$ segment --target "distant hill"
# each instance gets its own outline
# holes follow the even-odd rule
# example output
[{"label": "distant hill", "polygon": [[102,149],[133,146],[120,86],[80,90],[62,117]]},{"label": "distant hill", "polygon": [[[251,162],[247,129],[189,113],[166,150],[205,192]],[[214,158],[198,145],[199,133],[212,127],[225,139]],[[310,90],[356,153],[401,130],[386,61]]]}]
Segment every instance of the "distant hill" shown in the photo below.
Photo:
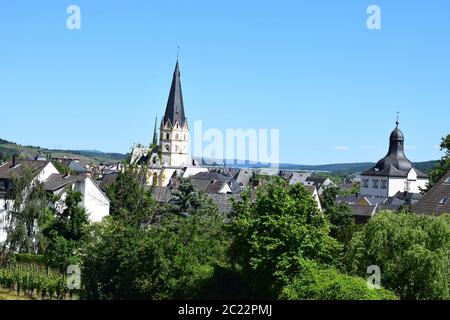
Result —
[{"label": "distant hill", "polygon": [[[309,171],[337,173],[343,175],[350,175],[366,171],[376,164],[368,161],[363,163],[345,163],[335,164],[313,165],[303,165],[297,164],[281,163],[278,167],[282,170]],[[227,160],[227,167],[238,168],[269,168],[271,164],[257,163],[253,163],[235,160],[233,161]],[[428,173],[437,165],[438,161],[429,161],[425,162],[419,162],[413,164],[419,170]],[[220,165],[223,161],[207,159],[203,163],[204,165],[209,164]],[[230,163],[236,163],[231,165]]]},{"label": "distant hill", "polygon": [[0,159],[8,159],[15,155],[25,158],[33,158],[40,152],[47,154],[50,153],[52,157],[57,157],[78,158],[81,162],[90,163],[114,163],[126,159],[126,155],[118,153],[107,153],[95,150],[59,150],[43,148],[38,146],[23,146],[0,138]]}]

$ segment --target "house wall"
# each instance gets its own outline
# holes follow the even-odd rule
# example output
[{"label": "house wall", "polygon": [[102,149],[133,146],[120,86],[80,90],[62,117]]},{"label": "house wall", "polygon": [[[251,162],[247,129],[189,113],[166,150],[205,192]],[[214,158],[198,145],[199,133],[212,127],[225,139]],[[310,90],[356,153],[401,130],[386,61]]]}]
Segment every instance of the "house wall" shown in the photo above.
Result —
[{"label": "house wall", "polygon": [[86,177],[83,181],[77,182],[74,187],[74,190],[82,193],[83,199],[81,205],[87,212],[89,215],[89,220],[92,222],[98,222],[102,220],[105,216],[109,215],[110,207],[110,202],[108,198],[104,195],[95,183],[90,177]]},{"label": "house wall", "polygon": [[[361,176],[361,195],[365,196],[378,197],[387,197],[388,195],[388,187],[389,189],[388,177],[381,177],[365,176]],[[378,180],[378,188],[374,188],[374,180]],[[382,181],[386,181],[386,189],[382,189]],[[364,182],[367,178],[368,182],[368,186],[366,187],[364,186]]]},{"label": "house wall", "polygon": [[[425,189],[428,182],[428,179],[417,178],[417,173],[413,168],[408,174],[407,178],[397,177],[383,177],[365,176],[361,176],[361,194],[365,196],[380,197],[389,197],[393,196],[399,192],[403,192],[407,191],[411,193],[420,193],[421,189]],[[387,180],[387,189],[382,189],[382,180]],[[373,180],[378,180],[378,188],[373,188]],[[364,180],[368,178],[368,186],[366,189],[364,186]],[[407,187],[406,181],[409,185],[409,190]]]},{"label": "house wall", "polygon": [[[5,230],[8,224],[7,218],[8,216],[8,212],[7,207],[11,209],[14,205],[14,201],[10,200],[6,200],[0,197],[0,244],[3,244],[7,238],[7,234]],[[52,174],[57,174],[59,173],[53,164],[50,161],[33,180],[33,182],[37,181],[37,182],[41,183],[48,179]]]}]

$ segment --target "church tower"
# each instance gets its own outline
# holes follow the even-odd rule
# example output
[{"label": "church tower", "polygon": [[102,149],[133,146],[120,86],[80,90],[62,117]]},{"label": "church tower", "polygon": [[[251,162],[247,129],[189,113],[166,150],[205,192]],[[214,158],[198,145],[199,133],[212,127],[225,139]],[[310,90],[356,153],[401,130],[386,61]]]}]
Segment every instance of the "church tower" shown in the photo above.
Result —
[{"label": "church tower", "polygon": [[163,163],[170,167],[183,167],[187,166],[189,162],[188,149],[189,129],[187,120],[185,116],[180,77],[179,64],[177,60],[171,86],[168,100],[164,116],[161,121],[160,132],[160,149],[162,153],[162,163]]},{"label": "church tower", "polygon": [[404,150],[404,144],[405,138],[403,133],[399,127],[399,122],[397,118],[396,126],[390,135],[388,152],[386,156],[377,162],[375,166],[361,174],[361,193],[363,196],[380,197],[390,197],[394,196],[398,193],[420,193],[421,189],[425,189],[428,182],[428,176],[414,167],[412,163],[406,156]]}]

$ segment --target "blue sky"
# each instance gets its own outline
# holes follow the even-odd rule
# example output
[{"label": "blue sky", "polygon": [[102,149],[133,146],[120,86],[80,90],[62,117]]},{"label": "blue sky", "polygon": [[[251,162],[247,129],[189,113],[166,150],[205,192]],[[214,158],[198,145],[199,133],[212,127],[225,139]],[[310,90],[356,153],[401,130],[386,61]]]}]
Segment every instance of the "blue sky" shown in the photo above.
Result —
[{"label": "blue sky", "polygon": [[[311,164],[343,162],[376,161],[386,153],[389,133],[394,126],[396,112],[400,111],[401,127],[406,136],[407,154],[413,162],[440,158],[441,152],[435,147],[450,129],[450,2],[445,0],[409,1],[354,0],[274,1],[263,0],[153,1],[139,0],[117,1],[90,0],[54,1],[47,0],[31,1],[0,1],[0,107],[1,111],[0,137],[23,144],[72,149],[97,149],[110,152],[127,152],[134,142],[148,143],[151,138],[155,116],[164,113],[178,44],[181,48],[180,62],[186,112],[190,121],[203,120],[205,128],[280,129],[280,161],[285,162]],[[366,29],[367,7],[374,3],[381,8],[382,30]],[[81,30],[68,30],[66,9],[71,3],[81,7]]]}]

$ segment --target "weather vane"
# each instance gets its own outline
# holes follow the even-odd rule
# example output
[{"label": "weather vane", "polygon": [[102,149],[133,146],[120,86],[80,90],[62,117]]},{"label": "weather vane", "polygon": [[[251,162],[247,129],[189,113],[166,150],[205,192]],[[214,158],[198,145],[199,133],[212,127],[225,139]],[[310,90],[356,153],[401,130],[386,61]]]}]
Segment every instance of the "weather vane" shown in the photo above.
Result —
[{"label": "weather vane", "polygon": [[177,46],[177,61],[179,59],[180,47],[181,46]]},{"label": "weather vane", "polygon": [[399,125],[399,113],[401,112],[397,111],[397,117],[396,124]]}]

